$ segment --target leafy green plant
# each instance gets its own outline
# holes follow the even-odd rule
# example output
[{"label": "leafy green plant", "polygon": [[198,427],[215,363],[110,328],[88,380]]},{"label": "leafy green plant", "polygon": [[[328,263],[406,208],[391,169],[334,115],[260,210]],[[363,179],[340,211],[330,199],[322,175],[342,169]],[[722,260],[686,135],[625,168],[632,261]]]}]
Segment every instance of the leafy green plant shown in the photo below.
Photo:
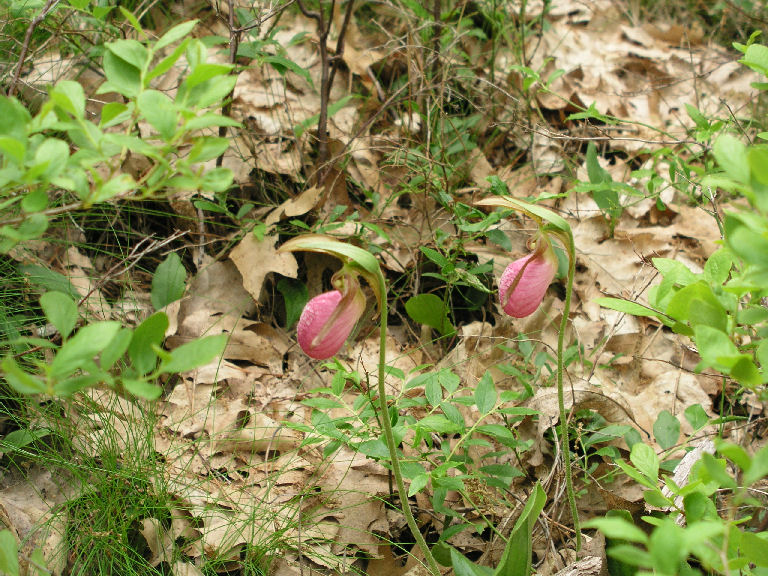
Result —
[{"label": "leafy green plant", "polygon": [[[206,43],[188,36],[197,22],[189,21],[173,27],[153,44],[125,38],[106,44],[102,62],[106,80],[96,93],[118,93],[126,102],[111,102],[103,106],[99,123],[93,122],[86,113],[86,98],[81,84],[64,80],[51,88],[48,99],[34,117],[16,99],[0,96],[0,113],[3,135],[0,139],[0,251],[6,252],[18,243],[40,237],[46,230],[52,216],[109,201],[145,199],[176,189],[222,192],[232,184],[232,172],[226,168],[202,169],[202,164],[220,155],[228,145],[228,139],[203,134],[204,129],[238,124],[208,109],[220,106],[237,79],[229,75],[230,65],[208,63]],[[151,81],[170,71],[183,55],[189,64],[189,72],[180,83],[174,98],[151,87]],[[148,168],[135,178],[122,168],[128,154],[147,160]],[[138,131],[139,122],[147,122],[155,132],[143,137]],[[167,56],[160,57],[164,48],[179,43]],[[71,151],[70,142],[78,147],[76,154]]]}]

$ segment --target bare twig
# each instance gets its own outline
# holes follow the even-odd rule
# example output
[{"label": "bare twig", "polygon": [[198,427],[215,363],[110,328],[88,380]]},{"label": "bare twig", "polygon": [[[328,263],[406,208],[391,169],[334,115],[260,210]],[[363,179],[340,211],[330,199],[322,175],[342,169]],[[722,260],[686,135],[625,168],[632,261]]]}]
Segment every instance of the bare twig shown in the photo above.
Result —
[{"label": "bare twig", "polygon": [[37,27],[59,3],[59,0],[47,0],[41,11],[30,23],[26,31],[18,62],[8,89],[7,94],[9,97],[14,95],[29,48],[34,31]]}]

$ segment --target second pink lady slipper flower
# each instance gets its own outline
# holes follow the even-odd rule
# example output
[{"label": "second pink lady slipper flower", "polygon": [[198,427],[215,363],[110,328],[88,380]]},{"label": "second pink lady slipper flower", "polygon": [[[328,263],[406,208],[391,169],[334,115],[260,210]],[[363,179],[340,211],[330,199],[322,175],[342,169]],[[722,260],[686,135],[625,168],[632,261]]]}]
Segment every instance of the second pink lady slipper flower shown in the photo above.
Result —
[{"label": "second pink lady slipper flower", "polygon": [[297,327],[297,339],[300,346],[307,355],[315,359],[327,359],[338,353],[366,309],[366,300],[356,276],[342,270],[332,279],[332,284],[339,288],[320,294],[309,301],[302,312]]},{"label": "second pink lady slipper flower", "polygon": [[505,313],[516,318],[522,318],[530,315],[538,308],[542,301],[549,285],[553,281],[558,265],[557,257],[547,236],[541,233],[536,240],[536,247],[532,253],[513,262],[507,266],[499,282],[499,294],[502,307]]}]

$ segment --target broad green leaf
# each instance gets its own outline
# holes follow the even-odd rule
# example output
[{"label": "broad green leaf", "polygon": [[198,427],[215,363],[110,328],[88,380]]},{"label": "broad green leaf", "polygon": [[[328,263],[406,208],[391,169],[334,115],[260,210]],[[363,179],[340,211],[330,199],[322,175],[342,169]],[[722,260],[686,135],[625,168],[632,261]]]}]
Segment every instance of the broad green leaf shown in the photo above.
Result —
[{"label": "broad green leaf", "polygon": [[308,300],[308,292],[305,284],[301,281],[289,278],[281,278],[277,284],[277,290],[282,294],[285,308],[285,326],[286,330],[290,330],[300,317],[302,311]]},{"label": "broad green leaf", "polygon": [[196,18],[195,20],[186,21],[173,27],[163,34],[163,35],[154,45],[153,50],[156,52],[173,43],[186,37],[194,28],[198,22]]},{"label": "broad green leaf", "polygon": [[721,285],[727,281],[733,264],[733,258],[731,252],[726,248],[721,247],[709,257],[705,265],[704,274],[707,281],[715,285]]},{"label": "broad green leaf", "polygon": [[451,562],[453,569],[453,574],[456,576],[490,576],[495,573],[490,568],[478,565],[468,559],[454,548],[450,547],[450,554]]},{"label": "broad green leaf", "polygon": [[675,524],[673,520],[666,518],[664,522],[654,530],[650,537],[648,546],[653,562],[654,567],[659,574],[666,574],[670,575],[677,574],[680,564],[688,555],[688,550],[683,533],[683,529]]},{"label": "broad green leaf", "polygon": [[527,501],[525,506],[509,537],[503,554],[493,576],[530,576],[532,565],[532,533],[533,527],[546,502],[546,495],[540,484],[537,482]]},{"label": "broad green leaf", "polygon": [[46,138],[38,147],[35,153],[35,166],[43,167],[43,175],[48,179],[55,178],[65,167],[69,158],[69,145],[62,140],[55,138]]},{"label": "broad green leaf", "polygon": [[738,359],[740,355],[738,350],[727,334],[722,331],[712,327],[705,325],[695,326],[694,332],[696,345],[700,356],[704,363],[717,369],[728,372]]},{"label": "broad green leaf", "polygon": [[174,104],[168,96],[163,93],[156,90],[145,90],[140,94],[136,100],[138,110],[151,126],[156,129],[160,136],[167,141],[171,140],[176,131],[178,123],[178,113]]},{"label": "broad green leaf", "polygon": [[107,79],[97,90],[97,94],[102,94],[110,92],[116,92],[128,98],[136,97],[142,90],[141,70],[113,53],[112,49],[104,52],[102,63],[102,67]]},{"label": "broad green leaf", "polygon": [[222,354],[229,338],[227,334],[221,334],[217,335],[203,337],[182,345],[170,352],[170,358],[162,362],[160,368],[160,373],[176,373],[188,371],[198,367],[203,366],[211,362]]},{"label": "broad green leaf", "polygon": [[134,396],[150,400],[154,400],[160,397],[163,391],[162,387],[154,383],[138,379],[123,379],[122,382],[124,389]]},{"label": "broad green leaf", "polygon": [[492,376],[487,370],[483,375],[475,388],[474,397],[475,403],[481,414],[487,414],[495,407],[497,399],[497,393]]},{"label": "broad green leaf", "polygon": [[152,279],[151,298],[153,307],[158,310],[179,299],[183,296],[185,288],[186,278],[186,271],[179,256],[175,252],[171,252],[158,266]]},{"label": "broad green leaf", "polygon": [[7,356],[3,360],[1,365],[4,373],[4,377],[6,381],[13,389],[22,394],[33,394],[44,393],[48,390],[46,384],[38,378],[27,373],[18,366],[11,356]]},{"label": "broad green leaf", "polygon": [[390,454],[387,445],[380,437],[376,439],[368,440],[362,442],[357,446],[357,450],[364,455],[369,457],[378,459],[389,460]]},{"label": "broad green leaf", "polygon": [[25,428],[13,431],[0,438],[0,451],[7,453],[19,450],[41,438],[45,437],[51,434],[51,430],[47,428],[29,429]]},{"label": "broad green leaf", "polygon": [[85,107],[86,103],[84,90],[81,84],[75,81],[63,80],[55,84],[50,93],[51,101],[67,112],[71,114],[76,118],[83,118],[85,113]]},{"label": "broad green leaf", "polygon": [[207,107],[220,104],[223,99],[229,95],[234,88],[237,81],[237,76],[231,75],[229,76],[220,76],[212,78],[191,88],[187,87],[186,83],[182,84],[180,91],[181,100],[177,96],[177,102],[181,102],[188,106],[198,110]]},{"label": "broad green leaf", "polygon": [[58,330],[61,335],[63,340],[66,340],[76,325],[79,315],[76,303],[66,294],[59,292],[51,291],[42,295],[40,299],[40,303],[44,313],[49,322]]},{"label": "broad green leaf", "polygon": [[162,343],[165,337],[165,333],[168,328],[169,322],[167,315],[163,312],[157,312],[144,320],[134,331],[128,349],[128,354],[134,367],[139,374],[143,375],[152,371],[156,366],[158,356],[156,350]]},{"label": "broad green leaf", "polygon": [[617,517],[604,517],[602,518],[595,518],[588,521],[583,524],[583,528],[595,528],[601,531],[608,538],[625,540],[630,542],[645,543],[649,540],[644,531],[625,519]]},{"label": "broad green leaf", "polygon": [[653,426],[654,437],[660,446],[666,450],[676,445],[680,434],[680,423],[676,417],[667,410],[662,410],[659,414]]},{"label": "broad green leaf", "polygon": [[93,359],[102,350],[107,347],[112,339],[121,327],[120,323],[115,321],[104,321],[91,323],[79,329],[75,335],[63,344],[50,365],[52,377],[61,378],[68,376],[87,363],[92,363]]},{"label": "broad green leaf", "polygon": [[744,475],[743,481],[746,486],[750,486],[767,475],[768,475],[768,447],[763,446],[753,457],[751,465]]},{"label": "broad green leaf", "polygon": [[408,497],[411,497],[419,492],[424,488],[425,488],[429,480],[429,475],[424,473],[416,476],[411,480],[408,492]]},{"label": "broad green leaf", "polygon": [[72,284],[67,277],[46,267],[35,265],[21,265],[18,270],[28,276],[29,282],[46,290],[61,292],[70,296],[78,299],[82,296]]},{"label": "broad green leaf", "polygon": [[461,427],[441,414],[431,414],[417,421],[413,425],[413,427],[440,434],[454,433],[459,431]]},{"label": "broad green leaf", "polygon": [[697,403],[687,407],[684,412],[684,416],[695,432],[706,426],[709,420],[709,417],[703,407]]},{"label": "broad green leaf", "polygon": [[126,352],[132,339],[133,332],[130,328],[123,327],[117,333],[107,346],[101,351],[99,359],[99,365],[101,369],[107,371],[111,369],[117,361],[121,359]]},{"label": "broad green leaf", "polygon": [[16,99],[0,95],[0,134],[14,139],[20,142],[25,142],[27,138],[27,127],[31,120],[31,116],[28,110]]},{"label": "broad green leaf", "polygon": [[630,461],[642,474],[655,483],[658,479],[659,465],[659,460],[653,448],[643,443],[633,445],[630,455]]},{"label": "broad green leaf", "polygon": [[129,174],[125,173],[121,173],[103,183],[95,189],[93,193],[88,199],[88,204],[91,205],[101,203],[123,194],[136,188],[137,184]]},{"label": "broad green leaf", "polygon": [[218,157],[226,151],[230,144],[230,140],[226,138],[214,137],[210,136],[198,139],[190,150],[186,161],[193,163],[201,163]]},{"label": "broad green leaf", "polygon": [[209,170],[204,173],[200,182],[200,186],[202,190],[220,193],[224,192],[232,186],[234,176],[231,170],[225,167],[219,167],[212,170]]},{"label": "broad green leaf", "polygon": [[151,55],[145,46],[136,40],[132,39],[118,39],[105,45],[108,51],[129,64],[139,70],[145,70],[148,65]]},{"label": "broad green leaf", "polygon": [[746,145],[740,140],[729,134],[723,134],[714,142],[713,151],[715,157],[718,163],[732,179],[743,184],[748,184],[750,180],[750,168],[748,162]]},{"label": "broad green leaf", "polygon": [[768,539],[752,532],[742,532],[740,545],[740,549],[743,556],[752,564],[763,567],[768,567]]},{"label": "broad green leaf", "polygon": [[450,322],[448,315],[448,309],[444,301],[435,294],[417,294],[406,301],[406,311],[411,319],[418,323],[427,325],[435,329],[443,336],[449,336],[455,334],[455,329]]},{"label": "broad green leaf", "polygon": [[18,546],[15,538],[9,530],[2,530],[0,533],[0,573],[9,576],[20,576],[20,569],[18,559]]}]

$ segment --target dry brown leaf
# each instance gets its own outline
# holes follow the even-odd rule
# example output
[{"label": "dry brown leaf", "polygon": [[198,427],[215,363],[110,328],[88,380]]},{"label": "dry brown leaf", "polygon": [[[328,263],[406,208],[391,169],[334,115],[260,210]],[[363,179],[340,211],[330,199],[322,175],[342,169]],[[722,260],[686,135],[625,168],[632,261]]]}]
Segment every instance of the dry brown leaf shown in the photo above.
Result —
[{"label": "dry brown leaf", "polygon": [[286,252],[278,253],[276,246],[278,240],[277,236],[265,236],[260,242],[254,235],[249,233],[243,239],[231,252],[230,259],[235,263],[243,278],[243,286],[250,293],[254,300],[259,301],[265,277],[270,273],[277,273],[292,278],[296,278],[298,273],[298,266],[294,255]]}]

